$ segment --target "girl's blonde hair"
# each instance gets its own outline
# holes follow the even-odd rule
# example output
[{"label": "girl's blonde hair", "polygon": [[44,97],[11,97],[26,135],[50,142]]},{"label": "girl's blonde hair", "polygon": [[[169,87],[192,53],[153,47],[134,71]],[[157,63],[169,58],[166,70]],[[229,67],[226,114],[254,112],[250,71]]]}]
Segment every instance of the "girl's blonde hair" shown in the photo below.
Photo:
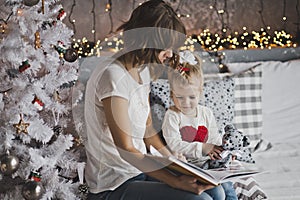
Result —
[{"label": "girl's blonde hair", "polygon": [[[157,63],[162,64],[158,58],[159,53],[163,50],[170,49],[178,49],[184,42],[186,38],[186,31],[184,25],[170,5],[161,0],[151,0],[142,4],[133,11],[129,20],[119,27],[118,30],[123,30],[124,44],[124,49],[128,51],[124,54],[118,57],[118,60],[122,62],[126,68],[137,67],[146,64],[150,67],[153,76],[155,79],[158,75],[156,69]],[[170,65],[175,65],[178,59],[177,60],[175,55],[170,61]]]},{"label": "girl's blonde hair", "polygon": [[199,88],[202,93],[204,81],[202,67],[202,61],[199,56],[193,53],[194,57],[197,62],[196,64],[191,64],[188,62],[179,63],[175,68],[170,68],[168,73],[168,77],[170,86],[170,89],[173,90],[175,84],[183,85],[184,86],[188,84],[194,84],[195,78],[201,82],[199,84],[200,88]]}]

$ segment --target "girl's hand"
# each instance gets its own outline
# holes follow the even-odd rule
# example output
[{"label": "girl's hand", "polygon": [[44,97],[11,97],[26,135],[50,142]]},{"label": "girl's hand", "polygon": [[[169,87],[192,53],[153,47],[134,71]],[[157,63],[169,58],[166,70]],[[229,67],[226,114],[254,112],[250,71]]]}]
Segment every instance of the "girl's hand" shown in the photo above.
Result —
[{"label": "girl's hand", "polygon": [[206,154],[209,156],[211,160],[216,160],[221,159],[220,153],[224,150],[222,146],[213,145],[213,144],[204,143],[203,146],[203,151],[208,153]]},{"label": "girl's hand", "polygon": [[213,185],[204,184],[197,182],[197,179],[191,176],[182,175],[178,177],[178,180],[175,186],[175,188],[191,192],[199,195],[200,194],[204,191],[208,189],[210,189],[214,187]]}]

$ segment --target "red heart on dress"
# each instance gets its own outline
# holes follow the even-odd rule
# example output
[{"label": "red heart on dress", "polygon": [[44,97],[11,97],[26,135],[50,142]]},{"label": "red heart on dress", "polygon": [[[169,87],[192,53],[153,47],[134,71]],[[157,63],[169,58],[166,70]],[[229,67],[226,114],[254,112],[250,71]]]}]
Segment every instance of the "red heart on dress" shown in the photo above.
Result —
[{"label": "red heart on dress", "polygon": [[208,129],[204,126],[198,126],[197,134],[196,135],[194,141],[202,142],[205,143],[207,141],[208,137]]},{"label": "red heart on dress", "polygon": [[183,141],[192,142],[193,142],[197,134],[197,129],[193,128],[195,127],[189,126],[185,126],[181,128],[180,131],[181,136]]},{"label": "red heart on dress", "polygon": [[180,129],[180,133],[183,141],[192,142],[196,141],[205,143],[207,141],[208,135],[208,129],[204,126],[198,126],[198,130],[195,128],[191,126],[185,126]]}]

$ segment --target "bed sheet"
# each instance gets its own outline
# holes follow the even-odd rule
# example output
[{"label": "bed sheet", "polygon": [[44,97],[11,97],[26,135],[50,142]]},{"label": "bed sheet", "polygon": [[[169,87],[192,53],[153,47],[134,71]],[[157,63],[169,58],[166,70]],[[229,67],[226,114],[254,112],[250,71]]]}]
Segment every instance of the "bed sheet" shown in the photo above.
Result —
[{"label": "bed sheet", "polygon": [[253,156],[256,161],[255,166],[260,169],[264,173],[255,176],[256,181],[267,195],[270,200],[300,200],[300,141],[296,142],[284,143],[273,143],[272,148],[266,151],[258,152],[254,152]]}]

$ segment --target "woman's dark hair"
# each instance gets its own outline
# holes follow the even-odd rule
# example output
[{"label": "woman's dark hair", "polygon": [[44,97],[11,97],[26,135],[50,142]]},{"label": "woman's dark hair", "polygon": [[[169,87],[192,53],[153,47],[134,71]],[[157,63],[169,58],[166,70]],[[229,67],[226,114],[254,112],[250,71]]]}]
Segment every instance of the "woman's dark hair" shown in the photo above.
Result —
[{"label": "woman's dark hair", "polygon": [[[130,19],[118,28],[118,30],[123,30],[124,50],[127,52],[118,58],[126,67],[133,67],[140,66],[144,64],[151,65],[159,62],[158,55],[162,50],[171,49],[175,51],[184,44],[186,31],[184,25],[170,5],[161,0],[150,0],[137,7],[132,13]],[[174,57],[173,62],[179,60]]]}]

